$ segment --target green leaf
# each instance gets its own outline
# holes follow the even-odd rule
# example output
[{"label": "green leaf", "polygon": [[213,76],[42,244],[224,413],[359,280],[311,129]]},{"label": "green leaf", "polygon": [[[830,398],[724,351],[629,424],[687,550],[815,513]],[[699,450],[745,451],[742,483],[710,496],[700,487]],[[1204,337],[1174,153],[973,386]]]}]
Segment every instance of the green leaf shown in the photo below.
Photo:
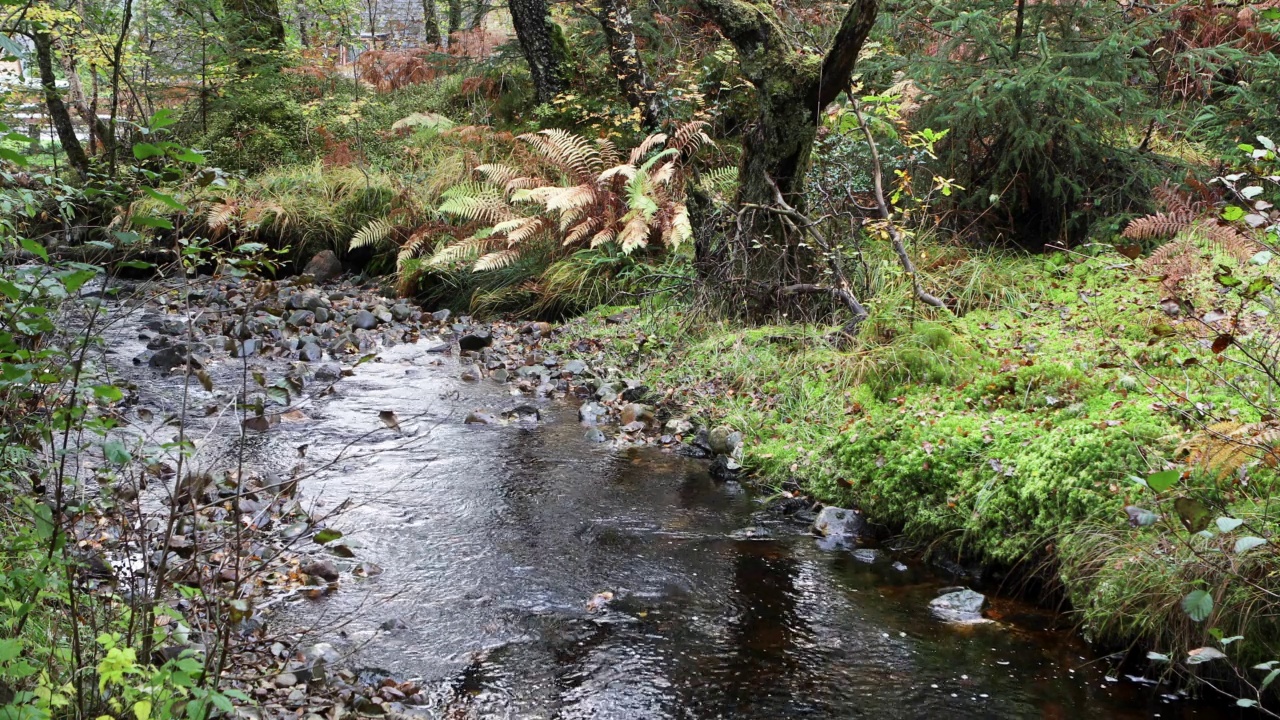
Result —
[{"label": "green leaf", "polygon": [[1157,492],[1163,492],[1173,486],[1179,480],[1181,473],[1177,470],[1166,470],[1149,475],[1146,480],[1146,484],[1153,490]]},{"label": "green leaf", "polygon": [[1209,593],[1203,590],[1195,590],[1188,594],[1183,600],[1181,604],[1182,608],[1189,618],[1195,622],[1202,622],[1210,615],[1213,609],[1213,598]]},{"label": "green leaf", "polygon": [[119,242],[126,245],[136,243],[140,241],[141,237],[138,233],[125,231],[116,231],[112,234]]},{"label": "green leaf", "polygon": [[0,639],[0,664],[9,662],[16,658],[21,654],[22,646],[21,640],[17,639]]},{"label": "green leaf", "polygon": [[1229,533],[1233,531],[1243,524],[1243,520],[1227,517],[1221,517],[1216,520],[1216,523],[1220,531],[1224,533]]},{"label": "green leaf", "polygon": [[104,453],[108,462],[117,465],[125,465],[132,461],[132,457],[129,451],[121,441],[109,441],[103,444]]},{"label": "green leaf", "polygon": [[21,246],[26,250],[42,259],[43,261],[48,262],[49,258],[48,253],[44,246],[37,242],[28,238],[23,238],[20,242]]},{"label": "green leaf", "polygon": [[20,167],[25,167],[29,162],[26,156],[12,149],[0,147],[0,159],[8,161]]},{"label": "green leaf", "polygon": [[62,277],[63,284],[68,293],[74,293],[82,287],[85,283],[94,278],[98,274],[94,271],[86,270],[78,270],[67,274]]},{"label": "green leaf", "polygon": [[53,537],[55,531],[55,527],[52,508],[44,503],[34,503],[32,511],[34,518],[37,535],[41,540],[47,540]]},{"label": "green leaf", "polygon": [[1262,538],[1254,536],[1246,536],[1238,539],[1233,550],[1237,554],[1241,554],[1253,549],[1267,544],[1266,540]]},{"label": "green leaf", "polygon": [[1246,213],[1244,209],[1238,206],[1230,205],[1225,208],[1222,214],[1223,219],[1229,222],[1234,222],[1243,218]]},{"label": "green leaf", "polygon": [[194,164],[203,164],[205,161],[205,157],[199,153],[189,149],[185,149],[181,152],[174,156],[177,160]]},{"label": "green leaf", "polygon": [[1179,497],[1174,504],[1175,509],[1188,533],[1199,533],[1208,527],[1210,516],[1210,511],[1204,504],[1197,500],[1186,497]]},{"label": "green leaf", "polygon": [[1259,690],[1264,690],[1275,680],[1277,676],[1280,676],[1280,668],[1272,669],[1264,679],[1260,685]]},{"label": "green leaf", "polygon": [[108,402],[117,402],[123,399],[123,393],[120,388],[114,385],[106,384],[93,386],[94,395],[99,399]]},{"label": "green leaf", "polygon": [[171,230],[174,229],[173,223],[164,218],[150,215],[140,215],[131,218],[132,224],[137,226],[148,227]]},{"label": "green leaf", "polygon": [[140,700],[134,704],[133,709],[134,716],[138,720],[150,720],[152,709],[152,703],[147,700]]},{"label": "green leaf", "polygon": [[133,146],[133,153],[136,159],[141,160],[145,160],[153,157],[162,156],[164,153],[162,148],[150,143],[139,143]]},{"label": "green leaf", "polygon": [[343,533],[333,529],[323,529],[316,533],[316,534],[313,538],[314,542],[323,545],[343,537]]},{"label": "green leaf", "polygon": [[1236,700],[1237,706],[1249,708],[1257,705],[1257,701],[1255,700],[1244,698],[1240,698]]},{"label": "green leaf", "polygon": [[166,108],[162,108],[155,113],[148,121],[147,125],[152,130],[162,129],[173,125],[177,123],[177,119],[172,117],[172,110]]},{"label": "green leaf", "polygon": [[16,301],[20,299],[22,295],[22,291],[13,283],[5,280],[0,280],[0,293],[8,297],[12,300]]},{"label": "green leaf", "polygon": [[142,187],[144,193],[174,210],[181,212],[185,212],[188,208],[171,195],[162,193],[155,189],[150,187]]}]

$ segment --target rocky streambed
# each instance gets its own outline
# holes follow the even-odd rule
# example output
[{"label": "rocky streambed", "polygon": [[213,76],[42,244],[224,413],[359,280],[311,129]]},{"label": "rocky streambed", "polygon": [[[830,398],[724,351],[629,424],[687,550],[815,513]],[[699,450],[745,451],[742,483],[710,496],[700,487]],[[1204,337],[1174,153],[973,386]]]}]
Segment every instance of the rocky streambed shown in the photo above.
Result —
[{"label": "rocky streambed", "polygon": [[481,324],[382,296],[373,282],[207,278],[134,288],[113,307],[106,341],[111,365],[132,385],[126,404],[143,438],[160,437],[178,416],[196,448],[188,490],[215,504],[237,486],[231,506],[276,552],[243,631],[245,669],[235,679],[260,705],[245,713],[266,717],[333,717],[348,714],[494,718],[1065,717],[1088,716],[1214,717],[1219,702],[1199,703],[1090,655],[1055,615],[975,590],[973,579],[925,567],[908,554],[866,542],[856,513],[814,507],[802,497],[763,499],[737,480],[735,450],[742,439],[730,428],[699,428],[620,370],[595,366],[591,343],[569,341],[573,356],[556,356],[544,344],[558,329],[546,324]]}]

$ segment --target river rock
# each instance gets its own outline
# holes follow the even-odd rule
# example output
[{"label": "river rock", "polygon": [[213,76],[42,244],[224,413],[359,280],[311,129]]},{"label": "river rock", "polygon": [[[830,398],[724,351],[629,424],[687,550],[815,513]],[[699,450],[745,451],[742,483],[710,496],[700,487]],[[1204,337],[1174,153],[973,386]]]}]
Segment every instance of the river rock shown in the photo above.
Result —
[{"label": "river rock", "polygon": [[295,686],[298,682],[296,675],[289,673],[282,673],[274,678],[274,684],[280,688],[289,688]]},{"label": "river rock", "polygon": [[620,428],[621,431],[625,433],[636,433],[643,432],[646,427],[645,423],[639,420],[624,424]]},{"label": "river rock", "polygon": [[329,582],[333,582],[338,580],[340,576],[336,567],[331,561],[325,560],[314,560],[302,564],[299,569],[304,574],[310,576],[317,577]]},{"label": "river rock", "polygon": [[331,318],[331,313],[329,309],[323,306],[318,306],[312,310],[316,324],[328,322]]},{"label": "river rock", "polygon": [[[323,350],[315,343],[308,343],[301,348],[299,354],[299,358],[306,362],[317,362],[323,359]],[[319,378],[319,374],[317,371],[317,378]]]},{"label": "river rock", "polygon": [[394,319],[394,315],[383,305],[379,304],[373,309],[372,313],[381,323],[391,323]]},{"label": "river rock", "polygon": [[492,337],[489,332],[481,331],[462,336],[459,340],[459,348],[463,351],[479,351],[489,347],[492,343]]},{"label": "river rock", "polygon": [[852,551],[851,554],[858,562],[869,564],[875,564],[883,561],[885,558],[883,554],[880,550],[872,548],[859,548]]},{"label": "river rock", "polygon": [[707,438],[707,443],[712,453],[720,455],[732,455],[742,440],[742,434],[727,426],[718,426],[710,431]]},{"label": "river rock", "polygon": [[694,427],[692,423],[686,419],[679,418],[670,420],[664,425],[666,432],[676,435],[685,435],[692,431]]},{"label": "river rock", "polygon": [[856,538],[863,528],[863,518],[860,514],[852,510],[832,506],[828,506],[823,508],[815,520],[812,528],[814,533],[822,537],[852,539]]},{"label": "river rock", "polygon": [[295,328],[299,328],[313,323],[315,319],[315,314],[308,310],[297,310],[290,314],[286,322],[288,325]]},{"label": "river rock", "polygon": [[341,377],[342,369],[340,365],[336,363],[327,363],[316,368],[314,374],[316,380],[323,381],[330,381],[337,380]]},{"label": "river rock", "polygon": [[966,623],[989,622],[981,614],[987,603],[986,597],[982,594],[967,588],[945,588],[944,593],[930,602],[930,609],[934,615],[949,622]]},{"label": "river rock", "polygon": [[768,540],[773,538],[773,533],[766,528],[758,526],[751,526],[731,533],[731,538],[737,540]]},{"label": "river rock", "polygon": [[594,427],[587,430],[584,436],[587,441],[597,443],[602,443],[607,441],[607,438],[603,431]]},{"label": "river rock", "polygon": [[639,403],[629,403],[621,408],[619,413],[620,417],[620,421],[624,426],[639,422],[643,424],[653,419],[653,413],[651,409],[644,405]]},{"label": "river rock", "polygon": [[452,312],[448,309],[442,309],[430,314],[434,321],[441,323],[447,322]]},{"label": "river rock", "polygon": [[477,382],[480,378],[480,371],[473,365],[464,368],[460,375],[460,379],[466,382]]},{"label": "river rock", "polygon": [[649,388],[645,385],[629,382],[627,387],[621,393],[622,400],[629,402],[641,402],[649,393]]},{"label": "river rock", "polygon": [[367,310],[362,310],[354,315],[350,322],[351,326],[356,329],[370,330],[378,326],[379,321],[375,314]]},{"label": "river rock", "polygon": [[491,372],[491,377],[495,382],[504,383],[508,381],[510,376],[509,372],[504,368],[500,367]]},{"label": "river rock", "polygon": [[588,369],[586,363],[577,359],[567,362],[562,370],[572,375],[580,375],[585,373]]},{"label": "river rock", "polygon": [[579,413],[580,421],[588,425],[595,425],[602,419],[607,417],[608,411],[604,406],[594,402],[588,402],[579,407]]},{"label": "river rock", "polygon": [[342,266],[336,254],[331,250],[324,250],[314,254],[303,270],[302,274],[312,276],[316,282],[326,282],[335,278],[342,273]]},{"label": "river rock", "polygon": [[397,321],[403,322],[409,319],[413,312],[412,308],[404,304],[400,303],[393,306],[390,311],[393,318]]},{"label": "river rock", "polygon": [[472,411],[464,418],[464,424],[481,424],[488,425],[497,424],[498,420],[496,416],[486,411]]},{"label": "river rock", "polygon": [[313,311],[325,306],[325,300],[319,293],[313,290],[307,290],[295,294],[290,297],[286,305],[289,309]]}]

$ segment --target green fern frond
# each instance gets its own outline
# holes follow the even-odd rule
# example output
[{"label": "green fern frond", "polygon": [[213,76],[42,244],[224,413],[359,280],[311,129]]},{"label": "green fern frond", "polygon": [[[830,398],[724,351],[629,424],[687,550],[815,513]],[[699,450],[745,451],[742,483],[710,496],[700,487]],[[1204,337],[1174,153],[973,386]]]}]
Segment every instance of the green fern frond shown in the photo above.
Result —
[{"label": "green fern frond", "polygon": [[506,249],[486,254],[478,259],[472,268],[472,272],[483,272],[501,269],[513,265],[520,258],[520,251],[515,249]]},{"label": "green fern frond", "polygon": [[358,231],[353,237],[349,245],[349,250],[355,250],[362,247],[371,246],[379,246],[385,243],[396,229],[390,222],[383,218],[375,218]]},{"label": "green fern frond", "polygon": [[479,255],[483,249],[484,241],[479,238],[472,237],[444,245],[427,261],[428,266],[439,267],[444,267],[461,263]]}]

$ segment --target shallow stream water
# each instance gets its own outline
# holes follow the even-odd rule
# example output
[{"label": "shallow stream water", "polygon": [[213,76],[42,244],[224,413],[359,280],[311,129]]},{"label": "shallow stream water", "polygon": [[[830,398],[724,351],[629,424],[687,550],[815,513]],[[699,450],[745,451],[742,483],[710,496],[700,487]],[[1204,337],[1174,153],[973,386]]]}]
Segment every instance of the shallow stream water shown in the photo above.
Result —
[{"label": "shallow stream water", "polygon": [[[704,463],[650,448],[622,449],[587,441],[571,404],[541,401],[542,420],[495,427],[462,423],[471,409],[498,411],[526,402],[495,382],[463,383],[455,360],[424,354],[426,342],[387,349],[335,385],[335,393],[302,406],[307,420],[281,424],[252,439],[252,459],[280,471],[302,462],[312,471],[302,490],[322,513],[347,499],[349,506],[332,524],[352,541],[359,562],[376,563],[384,572],[364,580],[344,573],[339,591],[322,599],[293,602],[273,621],[349,652],[353,665],[417,680],[433,699],[427,713],[434,717],[603,719],[824,718],[1234,718],[1225,700],[1190,701],[1173,696],[1170,688],[1126,676],[1089,652],[1052,614],[1012,601],[993,599],[990,624],[952,625],[930,616],[927,603],[950,581],[888,550],[869,563],[847,551],[823,551],[803,527],[775,517],[744,487],[712,481]],[[763,526],[771,539],[735,540],[735,531]],[[589,600],[606,591],[615,597],[603,610],[588,611]],[[115,338],[122,358],[133,352],[124,333]],[[383,410],[397,414],[398,431],[378,419]]]}]

